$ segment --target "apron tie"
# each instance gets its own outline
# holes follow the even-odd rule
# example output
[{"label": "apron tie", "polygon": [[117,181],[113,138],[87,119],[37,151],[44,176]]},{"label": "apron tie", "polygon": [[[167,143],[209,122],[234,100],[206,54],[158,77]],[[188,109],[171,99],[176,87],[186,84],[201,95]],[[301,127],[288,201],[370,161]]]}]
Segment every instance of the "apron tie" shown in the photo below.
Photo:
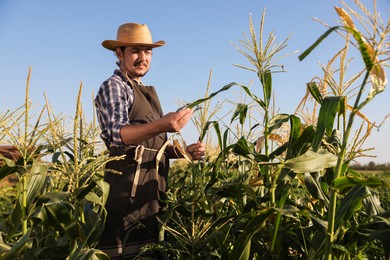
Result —
[{"label": "apron tie", "polygon": [[139,179],[143,153],[145,149],[146,148],[142,145],[137,145],[139,146],[136,146],[134,159],[137,163],[136,169],[134,177],[133,184],[131,192],[131,197],[135,197]]},{"label": "apron tie", "polygon": [[[143,154],[145,150],[156,153],[156,175],[158,175],[159,167],[159,161],[160,163],[162,157],[165,153],[165,149],[167,145],[171,142],[174,136],[173,134],[163,145],[159,150],[148,148],[142,145],[132,146],[134,145],[130,145],[127,147],[134,148],[135,148],[134,160],[136,163],[136,171],[135,171],[133,183],[130,196],[133,198],[136,196],[136,192],[139,181],[141,169],[142,161]],[[118,145],[112,144],[111,143],[110,147],[115,147]]]}]

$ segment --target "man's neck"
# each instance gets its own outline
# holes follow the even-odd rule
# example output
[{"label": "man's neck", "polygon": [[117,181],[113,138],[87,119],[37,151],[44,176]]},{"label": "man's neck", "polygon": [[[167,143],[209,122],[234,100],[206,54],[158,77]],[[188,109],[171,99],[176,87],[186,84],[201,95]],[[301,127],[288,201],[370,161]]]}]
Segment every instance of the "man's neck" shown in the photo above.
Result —
[{"label": "man's neck", "polygon": [[140,77],[134,77],[129,73],[127,73],[121,69],[121,73],[127,78],[130,80],[135,81],[138,83],[136,84],[141,84],[141,85],[143,84]]}]

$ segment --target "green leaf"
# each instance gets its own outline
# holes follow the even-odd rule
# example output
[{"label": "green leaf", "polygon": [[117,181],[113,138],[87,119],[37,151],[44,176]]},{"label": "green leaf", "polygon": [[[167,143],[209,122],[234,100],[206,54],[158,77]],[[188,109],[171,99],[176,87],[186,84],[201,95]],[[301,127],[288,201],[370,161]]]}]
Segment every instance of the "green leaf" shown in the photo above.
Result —
[{"label": "green leaf", "polygon": [[265,72],[258,76],[263,86],[263,88],[265,104],[268,105],[270,104],[270,100],[272,92],[272,75],[270,70],[266,70]]},{"label": "green leaf", "polygon": [[267,208],[257,213],[254,217],[253,216],[250,220],[239,237],[234,245],[233,251],[229,258],[233,260],[239,259],[240,260],[249,259],[250,254],[251,242],[252,238],[256,233],[260,231],[262,226],[264,222],[269,216],[275,212],[275,209],[271,208]]},{"label": "green leaf", "polygon": [[289,141],[293,144],[296,139],[300,136],[301,130],[301,122],[299,118],[300,117],[294,116],[296,115],[292,115],[289,117],[290,121],[290,134]]},{"label": "green leaf", "polygon": [[37,172],[41,172],[43,173],[35,174],[30,174],[30,178],[27,184],[27,204],[28,206],[32,204],[34,200],[42,194],[45,188],[46,184],[47,176],[46,177],[47,168],[45,167],[35,167],[36,168],[32,169],[32,173]]},{"label": "green leaf", "polygon": [[207,97],[205,98],[199,99],[191,103],[186,104],[184,107],[193,108],[202,103],[209,100],[218,94],[229,89],[233,86],[238,86],[242,88],[246,93],[264,109],[266,109],[267,108],[264,102],[251,92],[248,87],[241,85],[235,82],[233,82],[229,84],[224,86],[224,87],[217,91],[212,93]]},{"label": "green leaf", "polygon": [[376,194],[371,193],[371,195],[366,197],[363,201],[364,208],[366,209],[366,213],[370,216],[376,216],[384,212],[385,210],[382,208],[380,200],[378,195]]},{"label": "green leaf", "polygon": [[17,241],[13,244],[11,249],[9,251],[2,255],[0,255],[0,258],[4,260],[9,260],[20,259],[21,256],[23,256],[23,252],[29,248],[31,248],[33,240],[30,237],[32,231],[33,230],[29,229],[26,234],[25,234]]},{"label": "green leaf", "polygon": [[[289,142],[287,142],[282,145],[278,147],[272,152],[270,154],[268,159],[273,159],[282,154],[287,150],[289,146]],[[264,158],[266,158],[265,156]]]},{"label": "green leaf", "polygon": [[340,103],[343,103],[345,99],[344,97],[334,96],[328,96],[330,97],[325,97],[320,108],[319,115],[317,123],[317,132],[314,137],[312,146],[314,151],[318,150],[321,145],[322,139],[325,133],[330,136],[332,132],[334,123],[335,117],[340,108]]},{"label": "green leaf", "polygon": [[317,172],[313,173],[305,173],[304,175],[305,185],[307,188],[309,192],[313,197],[314,198],[319,199],[323,201],[327,204],[328,204],[328,199],[324,193],[321,187],[321,175]]},{"label": "green leaf", "polygon": [[301,123],[300,119],[296,116],[295,115],[291,115],[290,118],[290,134],[288,144],[289,142],[288,151],[287,149],[286,159],[289,159],[296,156],[298,154],[296,153],[295,153],[293,148],[297,142],[297,140],[299,137],[301,133]]},{"label": "green leaf", "polygon": [[12,160],[8,158],[1,154],[0,155],[0,160],[4,163],[10,167],[11,167],[15,166],[15,162]]},{"label": "green leaf", "polygon": [[239,121],[241,125],[243,125],[245,121],[248,109],[248,105],[240,103],[238,105],[237,103],[236,109],[233,114],[231,120],[231,124],[239,115]]},{"label": "green leaf", "polygon": [[315,216],[317,215],[310,214],[310,218],[312,221],[314,226],[324,234],[326,233],[328,228],[328,224],[327,221],[321,220],[323,219],[319,219]]},{"label": "green leaf", "polygon": [[292,170],[297,173],[302,173],[319,171],[328,168],[336,166],[337,162],[337,156],[323,149],[316,152],[309,150],[301,156],[285,161],[285,167]]},{"label": "green leaf", "polygon": [[209,96],[205,98],[199,99],[191,103],[185,105],[184,107],[193,108],[202,103],[212,98],[221,92],[225,91],[229,89],[233,86],[240,85],[237,83],[233,82],[231,83],[226,85],[219,90],[210,94]]},{"label": "green leaf", "polygon": [[[314,126],[307,126],[302,132],[297,139],[292,139],[291,142],[286,159],[292,158],[301,155],[306,152],[309,148],[311,144],[316,132],[315,131]],[[293,132],[297,132],[298,131],[296,125],[291,125],[291,128]]]},{"label": "green leaf", "polygon": [[89,249],[87,248],[82,250],[76,255],[72,254],[70,259],[85,260],[110,260],[110,257],[103,252],[103,251],[96,249]]},{"label": "green leaf", "polygon": [[207,132],[210,126],[213,125],[215,129],[216,127],[217,124],[217,128],[216,130],[218,134],[219,132],[219,135],[217,135],[220,139],[220,133],[218,123],[217,121],[209,121],[205,124],[204,128],[203,128],[199,138],[199,141],[202,141],[206,135]]},{"label": "green leaf", "polygon": [[251,147],[249,146],[246,138],[245,137],[241,137],[234,145],[233,148],[233,152],[237,154],[248,158],[252,158],[254,156],[250,156],[252,155],[253,147]]},{"label": "green leaf", "polygon": [[363,199],[370,195],[370,192],[368,188],[364,186],[354,186],[344,197],[341,201],[339,206],[336,211],[335,232],[341,227],[343,223],[345,223],[352,217],[354,212],[362,207],[362,203]]},{"label": "green leaf", "polygon": [[[102,192],[102,206],[104,206],[105,205],[109,194],[110,186],[108,183],[102,180],[100,180],[96,182]],[[88,197],[87,197],[87,200],[93,202],[95,202]],[[96,203],[98,203],[97,201]]]},{"label": "green leaf", "polygon": [[286,114],[277,114],[269,120],[268,125],[268,129],[269,133],[270,133],[276,129],[280,128],[282,124],[286,122],[290,119],[290,115]]},{"label": "green leaf", "polygon": [[360,185],[371,187],[385,186],[386,185],[384,181],[374,177],[363,178],[349,174],[348,175],[340,177],[334,180],[334,188],[338,190],[340,193],[344,193],[345,191],[350,189],[352,187]]},{"label": "green leaf", "polygon": [[14,173],[18,173],[21,175],[25,174],[26,173],[26,169],[22,166],[17,164],[12,160],[5,157],[1,154],[0,155],[0,162],[1,160],[4,164],[4,165],[0,167],[0,180],[1,180],[9,175]]},{"label": "green leaf", "polygon": [[359,49],[366,67],[366,69],[369,73],[373,67],[374,63],[371,57],[370,53],[368,49],[365,41],[360,32],[350,27],[344,27],[349,31],[350,31],[357,42],[359,47]]},{"label": "green leaf", "polygon": [[97,186],[96,182],[92,181],[85,187],[83,187],[79,188],[75,191],[77,195],[76,196],[77,200],[80,201],[86,196],[87,196],[87,194],[91,192],[93,188]]},{"label": "green leaf", "polygon": [[48,217],[48,224],[55,228],[55,229],[59,231],[63,231],[67,234],[70,239],[75,239],[79,236],[79,232],[77,222],[74,218],[69,208],[70,206],[66,202],[60,201],[54,200],[56,201],[51,201],[42,205]]},{"label": "green leaf", "polygon": [[298,57],[300,61],[301,61],[307,57],[324,39],[331,33],[342,26],[336,26],[329,29],[322,35],[318,38],[314,44],[313,44]]},{"label": "green leaf", "polygon": [[218,193],[217,191],[218,196],[230,198],[235,199],[241,199],[244,194],[244,190],[242,188],[243,184],[242,183],[234,182],[222,186],[220,187]]},{"label": "green leaf", "polygon": [[[316,226],[320,231],[321,232],[316,232],[313,239],[310,240],[311,244],[309,248],[309,251],[307,255],[307,259],[322,259],[323,257],[323,250],[325,242],[325,236],[326,232],[322,231],[323,227],[321,227],[323,224],[322,220],[318,222],[314,221],[314,218],[312,218],[314,226]],[[322,221],[322,225],[321,223]]]},{"label": "green leaf", "polygon": [[323,100],[323,98],[321,92],[320,92],[318,87],[316,83],[314,82],[310,82],[306,84],[307,86],[307,88],[315,100],[320,104],[322,104]]},{"label": "green leaf", "polygon": [[12,247],[5,242],[4,240],[5,234],[2,232],[0,232],[0,258],[2,257],[4,253],[8,252]]}]

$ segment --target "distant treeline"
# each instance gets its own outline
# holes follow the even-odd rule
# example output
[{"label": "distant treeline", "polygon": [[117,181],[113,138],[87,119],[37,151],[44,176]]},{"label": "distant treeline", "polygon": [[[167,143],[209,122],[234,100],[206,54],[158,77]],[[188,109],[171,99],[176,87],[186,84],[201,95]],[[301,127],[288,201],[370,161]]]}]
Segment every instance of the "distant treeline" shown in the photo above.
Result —
[{"label": "distant treeline", "polygon": [[386,163],[376,164],[376,163],[372,161],[366,164],[363,164],[355,163],[349,166],[353,169],[358,170],[379,170],[390,171],[390,163]]}]

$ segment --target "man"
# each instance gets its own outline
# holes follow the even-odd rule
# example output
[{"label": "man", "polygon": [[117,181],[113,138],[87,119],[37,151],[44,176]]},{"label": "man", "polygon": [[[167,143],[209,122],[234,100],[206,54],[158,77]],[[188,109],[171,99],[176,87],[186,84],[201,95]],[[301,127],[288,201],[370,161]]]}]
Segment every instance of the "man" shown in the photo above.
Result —
[{"label": "man", "polygon": [[[106,205],[107,213],[106,225],[98,247],[105,252],[113,259],[130,258],[136,256],[142,246],[158,241],[158,216],[162,213],[164,196],[167,188],[167,177],[169,165],[169,158],[178,158],[172,145],[165,146],[168,132],[178,132],[185,126],[192,116],[193,111],[188,108],[163,115],[160,103],[154,87],[144,85],[141,80],[149,70],[153,49],[164,45],[165,41],[158,41],[153,43],[151,34],[146,24],[127,23],[120,26],[117,33],[117,40],[108,40],[101,42],[104,48],[114,51],[118,59],[117,63],[119,67],[110,78],[103,82],[95,99],[95,104],[99,123],[102,131],[101,136],[109,150],[110,156],[116,156],[125,155],[125,159],[109,162],[106,167],[105,179],[110,185],[110,191]],[[205,145],[199,142],[188,146],[187,151],[194,161],[204,157]]]}]

